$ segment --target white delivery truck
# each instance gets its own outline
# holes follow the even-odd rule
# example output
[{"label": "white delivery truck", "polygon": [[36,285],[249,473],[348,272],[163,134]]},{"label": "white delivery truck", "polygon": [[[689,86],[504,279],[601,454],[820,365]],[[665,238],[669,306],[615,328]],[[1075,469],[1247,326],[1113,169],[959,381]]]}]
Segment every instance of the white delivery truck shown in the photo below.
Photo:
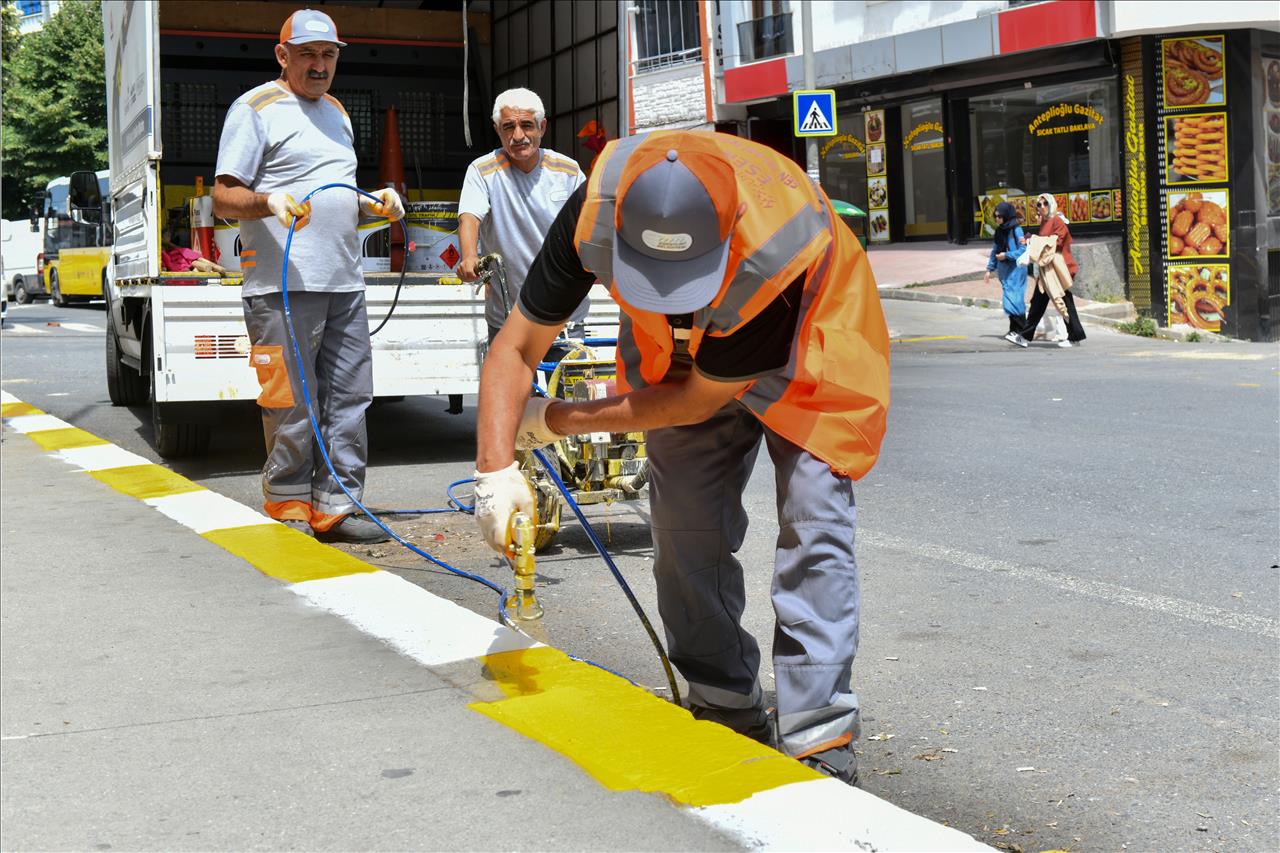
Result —
[{"label": "white delivery truck", "polygon": [[43,250],[43,238],[41,224],[34,227],[26,220],[0,220],[0,247],[2,251],[2,265],[5,298],[24,305],[36,298],[44,298],[47,294],[39,273],[38,257]]},{"label": "white delivery truck", "polygon": [[[243,92],[279,75],[272,49],[281,22],[299,6],[294,2],[212,3],[123,1],[103,4],[110,166],[110,200],[94,199],[87,173],[72,176],[72,204],[88,222],[108,211],[113,246],[107,279],[106,376],[113,405],[150,406],[157,451],[164,457],[197,455],[207,449],[220,402],[256,400],[261,390],[249,356],[239,276],[164,271],[161,260],[162,240],[182,238],[181,214],[202,183],[211,187],[225,109]],[[468,162],[486,149],[485,141],[469,151],[462,143],[462,46],[431,37],[444,12],[346,7],[359,18],[339,14],[345,7],[331,6],[345,42],[331,94],[344,103],[355,128],[361,187],[376,187],[380,139],[388,106],[397,108],[404,163],[411,167],[410,200],[436,203],[460,186]],[[390,318],[372,339],[375,397],[475,394],[488,335],[482,295],[444,272],[409,272]],[[365,230],[368,311],[371,330],[382,324],[397,297],[398,272],[390,269],[387,228]],[[588,325],[594,335],[616,335],[617,310],[603,287],[596,285]],[[222,264],[239,269],[233,222],[217,224]],[[487,108],[472,99],[473,127],[488,129]],[[430,249],[455,263],[456,243]]]}]

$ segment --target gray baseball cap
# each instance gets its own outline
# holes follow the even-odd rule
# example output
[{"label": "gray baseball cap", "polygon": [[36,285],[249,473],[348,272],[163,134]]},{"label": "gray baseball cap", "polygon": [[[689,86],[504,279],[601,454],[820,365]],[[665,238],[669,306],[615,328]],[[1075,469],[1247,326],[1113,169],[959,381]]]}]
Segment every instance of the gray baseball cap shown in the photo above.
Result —
[{"label": "gray baseball cap", "polygon": [[[709,305],[722,286],[731,244],[732,222],[694,171],[729,169],[728,164],[717,158],[715,164],[703,163],[705,152],[693,150],[684,155],[673,146],[623,188],[617,211],[617,235],[613,249],[613,278],[623,298],[637,308],[664,314],[686,314]],[[736,192],[734,198],[720,200],[731,211],[736,208]]]},{"label": "gray baseball cap", "polygon": [[287,19],[281,29],[280,42],[297,45],[318,41],[324,41],[333,43],[340,47],[346,47],[346,43],[339,40],[336,26],[331,17],[322,12],[306,8],[295,12]]}]

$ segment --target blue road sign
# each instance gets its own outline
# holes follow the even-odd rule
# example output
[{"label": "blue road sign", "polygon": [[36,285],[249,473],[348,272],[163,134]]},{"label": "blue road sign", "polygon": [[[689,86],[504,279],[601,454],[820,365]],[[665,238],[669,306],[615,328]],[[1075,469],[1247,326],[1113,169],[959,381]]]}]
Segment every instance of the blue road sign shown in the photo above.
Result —
[{"label": "blue road sign", "polygon": [[793,129],[795,137],[832,136],[837,134],[835,90],[798,90],[793,93]]}]

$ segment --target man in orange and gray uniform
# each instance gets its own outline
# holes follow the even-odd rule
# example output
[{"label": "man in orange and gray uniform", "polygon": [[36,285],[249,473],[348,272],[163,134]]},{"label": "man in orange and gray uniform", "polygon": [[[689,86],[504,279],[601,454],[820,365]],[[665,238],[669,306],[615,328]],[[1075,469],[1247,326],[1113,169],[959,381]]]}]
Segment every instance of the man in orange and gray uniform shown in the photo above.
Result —
[{"label": "man in orange and gray uniform", "polygon": [[[796,163],[758,144],[723,134],[679,131],[624,138],[605,147],[588,183],[577,191],[556,219],[520,293],[519,305],[494,342],[483,369],[479,399],[476,516],[483,535],[496,551],[509,553],[511,513],[533,513],[532,493],[513,460],[514,450],[536,447],[568,434],[647,431],[655,579],[672,661],[687,680],[691,712],[776,746],[828,774],[854,784],[858,701],[850,683],[858,637],[859,587],[854,551],[855,509],[852,482],[875,465],[884,431],[889,397],[888,335],[866,253]],[[617,359],[619,397],[571,403],[527,396],[534,368],[561,325],[598,277],[622,309]],[[777,619],[772,647],[777,694],[777,727],[765,711],[757,641],[739,626],[745,603],[743,568],[734,555],[743,543],[748,519],[741,499],[763,439],[775,467],[778,521],[772,600]]]},{"label": "man in orange and gray uniform", "polygon": [[252,346],[250,357],[263,389],[259,398],[268,456],[263,469],[264,509],[270,516],[302,532],[328,541],[377,542],[388,538],[381,528],[362,516],[331,475],[315,443],[288,334],[280,289],[285,240],[291,223],[297,218],[289,259],[290,307],[316,417],[337,474],[355,497],[362,495],[367,457],[365,413],[373,394],[371,347],[357,232],[359,215],[400,218],[404,207],[393,189],[378,190],[378,203],[335,188],[302,205],[294,199],[325,183],[357,184],[352,125],[342,105],[329,92],[341,46],[333,20],[323,13],[306,8],[286,19],[275,52],[282,76],[245,93],[228,110],[219,148],[213,197],[217,215],[239,219],[242,233],[243,307]]}]

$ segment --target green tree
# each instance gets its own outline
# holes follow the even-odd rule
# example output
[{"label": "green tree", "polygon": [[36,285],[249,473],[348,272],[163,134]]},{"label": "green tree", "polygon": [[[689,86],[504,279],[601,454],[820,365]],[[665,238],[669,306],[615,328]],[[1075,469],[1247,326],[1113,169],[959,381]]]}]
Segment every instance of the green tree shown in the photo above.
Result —
[{"label": "green tree", "polygon": [[3,0],[0,4],[0,17],[2,17],[2,30],[0,30],[0,54],[2,54],[2,61],[4,74],[7,78],[9,65],[16,52],[20,34],[20,14],[16,6],[9,0]]},{"label": "green tree", "polygon": [[48,180],[77,170],[106,168],[108,159],[101,4],[96,0],[66,0],[43,30],[21,36],[11,60],[6,53],[4,86],[1,106],[3,114],[3,181],[2,204],[4,218],[25,218],[29,204]]}]

